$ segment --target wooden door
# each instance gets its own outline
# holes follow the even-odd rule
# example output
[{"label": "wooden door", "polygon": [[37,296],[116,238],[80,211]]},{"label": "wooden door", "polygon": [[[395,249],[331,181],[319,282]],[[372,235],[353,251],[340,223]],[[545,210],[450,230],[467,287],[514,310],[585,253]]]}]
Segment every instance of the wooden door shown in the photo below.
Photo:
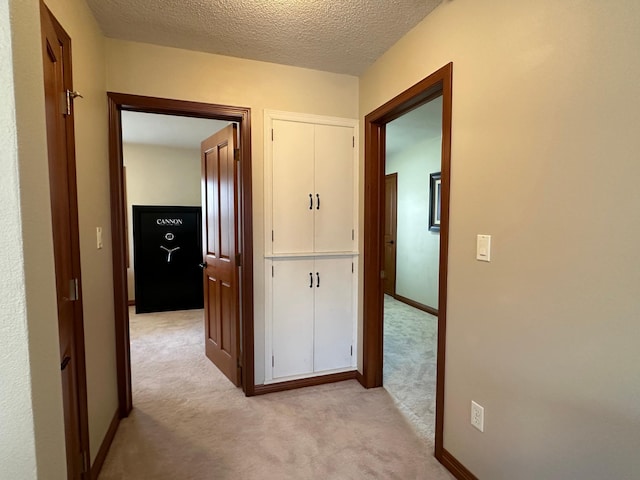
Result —
[{"label": "wooden door", "polygon": [[314,260],[307,258],[297,259],[273,260],[273,315],[272,338],[272,366],[273,378],[280,378],[313,373],[313,316],[315,281]]},{"label": "wooden door", "polygon": [[203,228],[205,335],[205,348],[207,356],[236,386],[240,385],[241,377],[239,361],[239,325],[240,321],[239,288],[238,197],[238,163],[236,159],[240,152],[236,150],[237,126],[230,125],[202,142],[201,150],[202,166]]},{"label": "wooden door", "polygon": [[89,476],[89,455],[83,320],[82,316],[78,219],[72,107],[68,103],[66,92],[72,89],[70,39],[45,6],[41,3],[41,22],[43,51],[48,158],[58,315],[58,322],[65,433],[67,470],[69,479],[83,479]]},{"label": "wooden door", "polygon": [[397,173],[393,173],[385,176],[385,199],[384,222],[384,272],[383,289],[385,294],[391,295],[395,295],[396,274],[396,259],[397,237],[396,233],[397,223]]},{"label": "wooden door", "polygon": [[336,258],[326,257],[316,257],[314,267],[315,284],[314,319],[314,372],[346,368],[352,365],[352,350],[354,330],[353,307],[353,270],[351,257]]},{"label": "wooden door", "polygon": [[273,185],[272,192],[273,231],[272,235],[273,253],[308,253],[313,252],[314,217],[313,213],[315,206],[313,171],[314,139],[314,128],[312,124],[278,120],[273,122],[273,141],[272,176]]},{"label": "wooden door", "polygon": [[350,127],[323,125],[315,125],[315,134],[314,176],[315,180],[314,207],[315,217],[314,252],[350,252],[354,250],[354,166],[354,129]]}]

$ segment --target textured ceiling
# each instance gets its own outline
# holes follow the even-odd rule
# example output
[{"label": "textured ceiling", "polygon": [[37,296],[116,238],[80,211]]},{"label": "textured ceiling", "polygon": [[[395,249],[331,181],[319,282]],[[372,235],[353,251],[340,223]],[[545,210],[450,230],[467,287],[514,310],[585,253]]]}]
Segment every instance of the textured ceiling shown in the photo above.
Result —
[{"label": "textured ceiling", "polygon": [[201,51],[353,75],[359,75],[390,47],[435,8],[443,0],[86,0],[107,37]]}]

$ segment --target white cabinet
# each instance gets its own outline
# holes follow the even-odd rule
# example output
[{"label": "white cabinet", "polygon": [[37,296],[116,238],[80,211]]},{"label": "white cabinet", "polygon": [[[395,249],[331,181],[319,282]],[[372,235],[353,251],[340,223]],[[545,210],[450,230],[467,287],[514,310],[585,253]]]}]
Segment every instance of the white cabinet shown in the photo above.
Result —
[{"label": "white cabinet", "polygon": [[[313,313],[315,292],[312,285],[314,264],[313,260],[303,259],[299,259],[292,261],[274,261],[272,267],[273,302],[272,341],[271,356],[270,363],[273,369],[273,377],[286,377],[305,374],[313,372],[313,352],[314,334]],[[275,358],[277,353],[277,364]]]},{"label": "white cabinet", "polygon": [[357,304],[357,214],[358,210],[357,147],[357,120],[314,116],[266,110],[265,115],[265,344],[265,384],[354,370],[356,366]]},{"label": "white cabinet", "polygon": [[273,244],[273,253],[288,253],[313,252],[314,214],[314,126],[307,123],[282,121],[274,120],[274,129],[271,146],[273,154],[272,167],[273,203],[272,212],[273,224],[269,241]]},{"label": "white cabinet", "polygon": [[354,286],[355,268],[351,257],[300,257],[291,259],[275,259],[271,262],[272,310],[272,337],[270,367],[267,376],[267,380],[291,379],[321,373],[349,370],[355,367],[354,348],[355,334],[353,290]]},{"label": "white cabinet", "polygon": [[265,178],[271,178],[271,186],[272,197],[267,219],[271,218],[271,238],[267,239],[273,254],[296,254],[353,252],[355,248],[356,209],[355,194],[355,167],[357,159],[355,149],[355,126],[316,124],[308,122],[272,119],[271,144],[267,145],[271,167],[265,174]]},{"label": "white cabinet", "polygon": [[353,285],[353,280],[356,276],[354,263],[351,258],[341,258],[317,257],[314,262],[316,277],[314,305],[314,371],[318,372],[355,366],[353,355],[353,345],[355,341],[353,307],[354,298]]},{"label": "white cabinet", "polygon": [[314,252],[350,252],[355,250],[354,177],[355,164],[354,160],[355,144],[354,128],[338,126],[315,125],[315,152],[314,173],[316,198],[314,234]]}]

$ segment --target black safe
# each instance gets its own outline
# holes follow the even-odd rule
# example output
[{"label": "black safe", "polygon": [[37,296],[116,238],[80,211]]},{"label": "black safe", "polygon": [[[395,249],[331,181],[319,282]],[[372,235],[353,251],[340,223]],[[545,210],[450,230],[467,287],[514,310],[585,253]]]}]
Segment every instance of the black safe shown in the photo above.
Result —
[{"label": "black safe", "polygon": [[136,313],[142,313],[203,308],[203,274],[199,265],[202,261],[202,247],[201,208],[180,206],[147,206],[133,205],[133,214],[135,298]]}]

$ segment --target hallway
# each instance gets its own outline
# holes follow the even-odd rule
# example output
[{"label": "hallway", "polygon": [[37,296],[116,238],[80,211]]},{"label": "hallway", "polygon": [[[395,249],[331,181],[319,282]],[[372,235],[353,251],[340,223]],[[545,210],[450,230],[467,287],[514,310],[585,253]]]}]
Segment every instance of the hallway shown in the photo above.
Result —
[{"label": "hallway", "polygon": [[432,448],[419,438],[394,404],[393,398],[383,389],[365,390],[355,381],[351,381],[248,398],[219,372],[203,354],[202,310],[138,315],[131,313],[131,343],[134,409],[129,418],[122,421],[99,478],[103,480],[146,479],[410,479],[448,479],[453,478],[433,457]]}]

